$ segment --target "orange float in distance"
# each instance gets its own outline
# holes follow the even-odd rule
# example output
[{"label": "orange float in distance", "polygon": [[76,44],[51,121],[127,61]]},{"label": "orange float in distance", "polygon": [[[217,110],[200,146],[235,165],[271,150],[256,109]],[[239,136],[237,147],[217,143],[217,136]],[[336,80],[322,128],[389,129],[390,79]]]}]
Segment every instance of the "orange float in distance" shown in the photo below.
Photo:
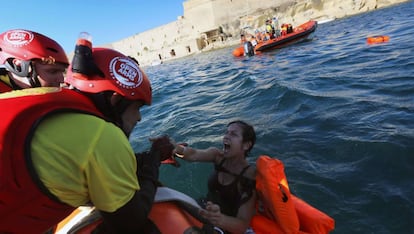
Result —
[{"label": "orange float in distance", "polygon": [[367,43],[370,44],[375,44],[379,43],[388,42],[390,38],[389,36],[376,36],[372,37],[368,37],[367,39]]}]

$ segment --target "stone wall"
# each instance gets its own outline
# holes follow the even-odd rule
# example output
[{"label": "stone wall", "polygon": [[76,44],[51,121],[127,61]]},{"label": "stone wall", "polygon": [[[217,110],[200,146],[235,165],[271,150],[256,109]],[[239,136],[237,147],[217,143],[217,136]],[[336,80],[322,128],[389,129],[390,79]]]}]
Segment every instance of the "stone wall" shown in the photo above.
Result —
[{"label": "stone wall", "polygon": [[290,0],[187,0],[183,2],[184,16],[178,16],[176,21],[167,24],[132,36],[105,46],[120,51],[137,59],[142,66],[159,64],[160,62],[182,57],[209,50],[239,44],[239,36],[242,29],[252,30],[264,28],[264,21],[268,18],[277,17],[280,23],[291,23],[294,27],[311,19],[315,20],[336,19],[370,11],[408,1],[406,0]]}]

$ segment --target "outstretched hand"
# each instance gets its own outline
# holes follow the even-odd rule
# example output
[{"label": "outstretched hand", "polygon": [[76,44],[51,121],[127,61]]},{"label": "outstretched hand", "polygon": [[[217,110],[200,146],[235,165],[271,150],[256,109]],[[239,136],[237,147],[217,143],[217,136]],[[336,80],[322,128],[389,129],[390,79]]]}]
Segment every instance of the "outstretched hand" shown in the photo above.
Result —
[{"label": "outstretched hand", "polygon": [[175,147],[174,152],[173,152],[176,157],[182,158],[184,157],[184,153],[185,149],[188,145],[187,143],[177,143]]},{"label": "outstretched hand", "polygon": [[152,152],[158,156],[160,161],[163,161],[167,159],[172,157],[174,148],[175,148],[174,144],[167,134],[162,136],[148,139],[152,142],[151,151]]}]

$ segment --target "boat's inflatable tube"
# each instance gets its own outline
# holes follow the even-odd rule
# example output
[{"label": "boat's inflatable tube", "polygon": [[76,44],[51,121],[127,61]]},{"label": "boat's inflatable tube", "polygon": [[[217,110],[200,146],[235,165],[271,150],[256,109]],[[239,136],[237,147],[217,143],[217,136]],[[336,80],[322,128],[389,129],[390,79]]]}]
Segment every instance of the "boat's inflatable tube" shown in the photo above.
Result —
[{"label": "boat's inflatable tube", "polygon": [[[154,203],[150,213],[149,218],[157,227],[160,232],[164,234],[193,233],[222,233],[220,229],[213,227],[209,222],[199,215],[199,210],[201,208],[194,199],[178,191],[165,187],[159,187],[155,196]],[[91,234],[102,221],[102,219],[98,211],[91,207],[90,207],[83,212],[83,208],[78,208],[74,213],[61,222],[54,231],[55,234],[67,233],[72,234]]]},{"label": "boat's inflatable tube", "polygon": [[244,50],[243,46],[242,46],[235,48],[233,51],[233,56],[238,57],[244,56]]},{"label": "boat's inflatable tube", "polygon": [[391,39],[390,38],[389,36],[375,36],[373,37],[368,37],[367,39],[367,43],[370,44],[375,44],[380,43],[387,42]]},{"label": "boat's inflatable tube", "polygon": [[314,233],[323,234],[328,233],[334,229],[335,224],[333,219],[324,213],[297,197],[290,193],[288,183],[284,171],[284,165],[280,160],[272,158],[268,156],[262,155],[258,159],[256,163],[257,168],[256,181],[256,187],[258,195],[257,211],[251,222],[251,226],[257,234],[307,233]]}]

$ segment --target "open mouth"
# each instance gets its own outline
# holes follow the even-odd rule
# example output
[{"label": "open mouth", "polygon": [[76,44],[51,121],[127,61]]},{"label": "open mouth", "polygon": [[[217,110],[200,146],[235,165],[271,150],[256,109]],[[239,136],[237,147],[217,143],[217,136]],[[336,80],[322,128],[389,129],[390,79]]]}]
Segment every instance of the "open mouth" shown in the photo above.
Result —
[{"label": "open mouth", "polygon": [[223,150],[224,152],[228,152],[230,149],[230,145],[226,143],[223,143]]}]

